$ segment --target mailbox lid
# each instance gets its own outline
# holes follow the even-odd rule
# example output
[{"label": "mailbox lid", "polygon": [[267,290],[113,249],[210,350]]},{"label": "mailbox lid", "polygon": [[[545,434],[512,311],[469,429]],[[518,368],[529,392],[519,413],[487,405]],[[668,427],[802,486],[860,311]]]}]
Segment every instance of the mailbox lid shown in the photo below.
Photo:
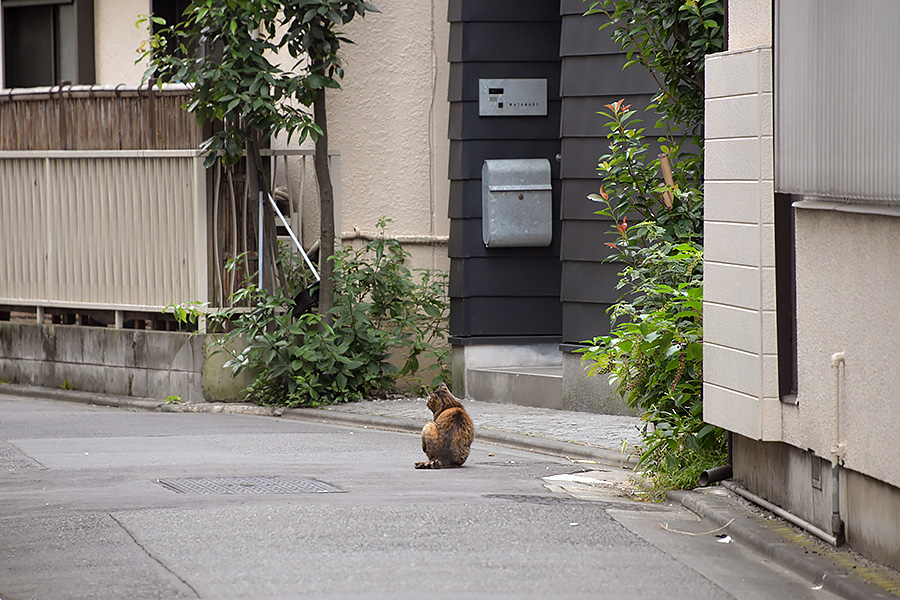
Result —
[{"label": "mailbox lid", "polygon": [[482,181],[487,183],[488,189],[492,191],[538,190],[552,190],[551,181],[551,169],[549,159],[492,159],[485,160],[482,170]]}]

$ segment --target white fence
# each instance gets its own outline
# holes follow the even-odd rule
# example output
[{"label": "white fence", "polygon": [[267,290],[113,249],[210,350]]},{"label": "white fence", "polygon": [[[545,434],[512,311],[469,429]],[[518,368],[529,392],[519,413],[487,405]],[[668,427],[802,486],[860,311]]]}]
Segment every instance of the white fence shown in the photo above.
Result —
[{"label": "white fence", "polygon": [[0,151],[0,304],[34,306],[41,308],[85,308],[106,310],[161,311],[168,303],[209,299],[206,174],[198,150],[134,150],[128,151]]},{"label": "white fence", "polygon": [[[224,224],[220,198],[212,198],[213,179],[202,166],[203,160],[198,150],[95,150],[73,151],[39,150],[35,151],[0,151],[0,307],[22,307],[40,314],[49,309],[116,311],[116,324],[121,325],[123,312],[160,313],[167,305],[196,301],[220,306],[228,295],[222,290],[223,266],[228,256],[223,250],[225,229],[234,237],[235,221]],[[304,195],[311,192],[304,184],[313,150],[281,149],[263,151],[271,160],[272,180],[281,182],[288,190],[291,224],[300,234]],[[336,151],[329,153],[337,218],[340,214],[340,154]]]}]

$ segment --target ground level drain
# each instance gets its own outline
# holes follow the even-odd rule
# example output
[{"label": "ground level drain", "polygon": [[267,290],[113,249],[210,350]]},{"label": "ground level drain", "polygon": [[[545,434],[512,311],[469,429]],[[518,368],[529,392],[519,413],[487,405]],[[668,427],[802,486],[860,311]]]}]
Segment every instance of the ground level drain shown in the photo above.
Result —
[{"label": "ground level drain", "polygon": [[156,481],[167,488],[178,493],[207,494],[280,494],[341,492],[345,491],[330,484],[309,478],[270,476],[258,476],[256,477],[223,477],[201,478],[180,478],[160,479]]}]

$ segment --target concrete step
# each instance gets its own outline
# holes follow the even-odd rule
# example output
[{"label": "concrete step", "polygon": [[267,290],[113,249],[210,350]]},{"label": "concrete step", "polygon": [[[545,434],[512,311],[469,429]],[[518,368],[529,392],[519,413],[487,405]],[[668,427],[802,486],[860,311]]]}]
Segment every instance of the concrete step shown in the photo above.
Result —
[{"label": "concrete step", "polygon": [[467,395],[476,400],[490,402],[506,403],[527,406],[558,409],[563,409],[563,369],[561,365],[541,366],[489,367],[470,368],[467,373]]}]

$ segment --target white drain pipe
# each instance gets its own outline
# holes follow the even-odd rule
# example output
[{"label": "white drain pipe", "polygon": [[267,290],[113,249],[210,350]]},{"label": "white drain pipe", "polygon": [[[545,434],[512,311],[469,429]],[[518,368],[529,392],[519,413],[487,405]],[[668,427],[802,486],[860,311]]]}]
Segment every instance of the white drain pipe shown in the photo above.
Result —
[{"label": "white drain pipe", "polygon": [[784,519],[803,530],[834,546],[840,545],[838,539],[832,535],[791,513],[730,481],[721,481],[720,485],[744,498],[749,501],[768,510],[779,517]]},{"label": "white drain pipe", "polygon": [[836,545],[843,542],[844,534],[844,526],[840,513],[840,476],[841,462],[844,458],[845,452],[845,447],[841,440],[840,426],[842,381],[841,371],[846,369],[845,352],[838,352],[832,355],[832,366],[834,373],[834,436],[832,452],[832,532],[837,541]]}]

